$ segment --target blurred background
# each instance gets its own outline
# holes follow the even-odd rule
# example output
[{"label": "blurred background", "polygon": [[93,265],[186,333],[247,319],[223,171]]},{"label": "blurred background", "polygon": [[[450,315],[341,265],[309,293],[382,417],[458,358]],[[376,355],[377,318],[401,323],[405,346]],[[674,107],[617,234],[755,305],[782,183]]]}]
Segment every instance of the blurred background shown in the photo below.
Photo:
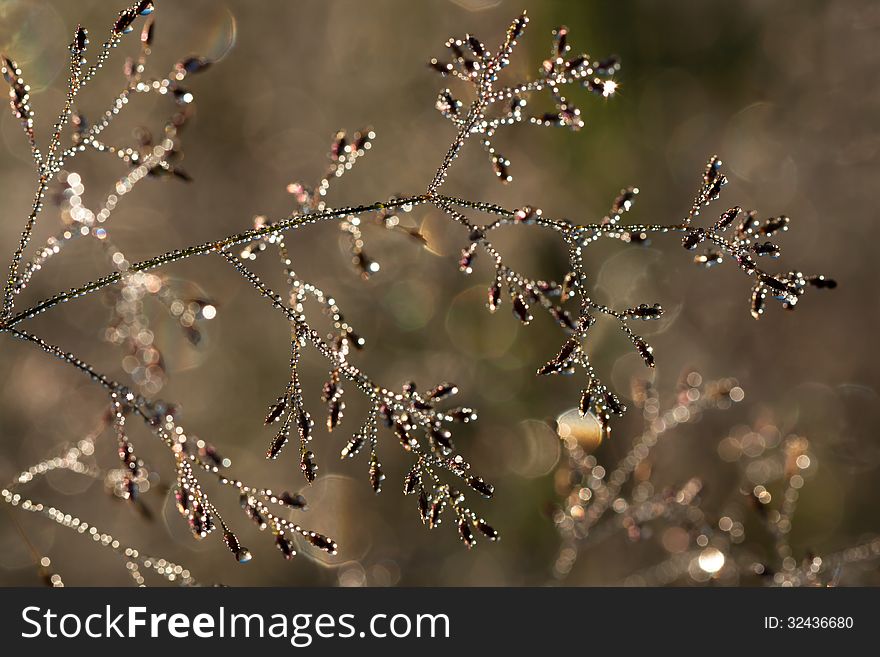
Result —
[{"label": "blurred background", "polygon": [[[708,156],[720,154],[730,180],[717,209],[735,204],[792,219],[777,269],[830,274],[840,283],[835,292],[811,291],[792,314],[773,303],[759,323],[748,316],[749,283],[729,262],[710,270],[698,269],[674,237],[657,236],[648,247],[597,244],[587,256],[597,298],[617,306],[661,302],[668,316],[644,330],[655,349],[661,406],[673,402],[680,372],[695,367],[708,379],[733,376],[745,392],[743,402],[673,432],[651,457],[658,487],[702,478],[706,505],[719,511],[742,506],[737,466],[718,451],[725,438],[757,422],[808,438],[816,463],[800,500],[791,535],[795,556],[840,550],[880,532],[878,472],[880,457],[877,344],[876,186],[880,169],[880,5],[872,2],[551,2],[547,0],[433,0],[429,2],[263,2],[195,0],[157,3],[154,51],[146,74],[162,76],[182,57],[201,54],[217,64],[186,83],[196,97],[194,116],[182,132],[183,168],[194,180],[147,179],[120,203],[107,226],[130,261],[250,228],[256,214],[278,219],[295,208],[287,184],[321,180],[334,132],[370,127],[378,134],[367,156],[333,188],[329,202],[339,206],[422,192],[455,134],[433,106],[439,90],[450,85],[425,66],[430,57],[444,58],[445,39],[473,32],[492,48],[524,7],[532,20],[506,74],[511,81],[533,76],[550,49],[552,28],[565,23],[574,52],[620,56],[619,93],[609,100],[572,90],[587,126],[580,133],[522,125],[501,132],[495,145],[512,163],[513,184],[501,186],[478,145],[468,145],[444,188],[449,194],[515,207],[530,203],[551,216],[589,222],[603,217],[621,188],[633,184],[641,190],[625,221],[671,223],[686,214]],[[36,498],[60,506],[133,546],[184,563],[200,581],[260,585],[540,585],[551,582],[560,541],[552,516],[567,488],[555,419],[577,404],[581,380],[568,377],[535,378],[534,371],[557,351],[562,336],[545,316],[523,328],[506,310],[491,316],[484,307],[491,269],[478,259],[469,278],[458,271],[457,259],[467,237],[434,209],[418,208],[400,219],[426,236],[427,245],[371,225],[364,229],[367,251],[382,270],[365,282],[351,266],[346,241],[330,223],[294,232],[288,240],[298,274],[334,295],[348,320],[368,343],[354,361],[382,385],[396,389],[412,377],[423,389],[449,379],[460,386],[460,403],[478,408],[480,419],[457,432],[457,447],[497,489],[492,502],[474,502],[503,538],[466,551],[449,525],[430,532],[420,525],[414,501],[399,494],[408,460],[389,434],[380,448],[389,479],[378,498],[369,487],[366,458],[339,462],[338,453],[365,410],[351,388],[342,427],[330,436],[320,426],[314,443],[321,471],[305,494],[311,506],[300,522],[340,541],[338,557],[317,556],[306,550],[290,563],[241,515],[228,491],[212,494],[256,557],[247,567],[235,567],[218,539],[195,543],[162,486],[169,484],[169,460],[142,426],[132,430],[139,454],[159,471],[160,480],[143,499],[155,516],[152,522],[104,491],[104,483],[61,472],[26,489]],[[146,307],[168,374],[157,396],[179,404],[187,431],[215,444],[239,476],[279,490],[304,488],[293,450],[271,463],[263,457],[273,431],[262,426],[265,409],[287,382],[289,328],[220,258],[196,258],[161,270],[189,296],[212,299],[218,311],[194,347],[159,302]],[[22,342],[0,335],[0,479],[4,481],[94,429],[106,407],[106,395],[78,373]],[[0,45],[25,71],[42,140],[63,102],[67,47],[77,21],[89,27],[96,45],[120,8],[98,1],[0,0]],[[70,584],[130,584],[121,560],[83,537],[6,506],[0,517],[0,585],[37,585],[40,581],[18,526]],[[128,380],[119,348],[103,340],[110,312],[101,295],[91,295],[28,321],[28,328],[120,380]],[[0,234],[2,253],[12,253],[32,199],[35,171],[17,121],[6,110],[0,123],[0,191],[5,211]],[[583,553],[563,585],[615,584],[669,556],[668,542],[649,538],[635,543],[622,534]],[[113,269],[95,241],[82,240],[48,263],[17,302],[21,308]],[[497,244],[511,265],[536,277],[562,278],[566,255],[555,237],[525,228],[500,233]],[[631,379],[645,370],[632,348],[603,326],[589,346],[605,379],[627,400]],[[126,169],[112,158],[88,153],[67,167],[83,177],[85,203],[97,206]],[[140,124],[158,131],[172,110],[166,98],[137,97],[106,139],[127,144]],[[124,83],[122,60],[138,50],[135,33],[124,42],[78,107],[95,117]],[[596,448],[595,457],[614,465],[642,428],[638,411],[616,422],[613,440]],[[304,367],[307,403],[319,420],[323,362],[308,350]],[[40,245],[62,225],[50,203],[31,244]],[[843,575],[849,583],[880,584],[876,563]],[[98,463],[115,468],[115,440],[106,433],[98,443]],[[253,267],[279,287],[280,272],[257,261]],[[758,557],[769,549],[758,537],[750,548]]]}]

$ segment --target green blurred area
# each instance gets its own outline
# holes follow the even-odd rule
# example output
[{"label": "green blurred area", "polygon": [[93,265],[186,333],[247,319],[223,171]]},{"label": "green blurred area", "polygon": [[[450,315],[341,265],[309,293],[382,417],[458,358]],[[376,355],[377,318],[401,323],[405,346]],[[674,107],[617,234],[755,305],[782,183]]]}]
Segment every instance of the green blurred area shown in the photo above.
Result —
[{"label": "green blurred area", "polygon": [[[147,180],[123,201],[109,228],[131,261],[249,228],[257,214],[281,218],[294,208],[287,183],[319,181],[334,132],[370,126],[378,133],[373,149],[331,192],[330,204],[339,206],[422,192],[455,134],[434,108],[437,91],[455,83],[440,79],[424,63],[442,55],[446,38],[471,33],[494,45],[523,6],[533,20],[506,74],[512,81],[533,75],[549,51],[553,27],[565,23],[574,51],[621,56],[620,93],[608,101],[577,90],[570,94],[587,124],[580,133],[521,125],[499,133],[496,147],[511,160],[512,185],[499,185],[481,148],[469,143],[444,189],[460,197],[516,207],[530,203],[551,216],[591,222],[603,216],[622,186],[641,189],[628,221],[672,223],[687,212],[707,157],[718,153],[731,179],[719,203],[793,217],[778,269],[828,273],[841,283],[835,293],[813,292],[790,314],[773,305],[759,324],[748,317],[748,281],[728,262],[707,272],[695,267],[675,237],[657,237],[647,249],[597,244],[588,263],[598,300],[618,305],[661,302],[671,318],[652,334],[661,400],[672,400],[680,372],[695,367],[707,378],[735,377],[746,392],[744,403],[685,428],[658,449],[654,473],[669,485],[700,476],[710,505],[737,504],[737,472],[718,458],[717,445],[733,427],[763,418],[809,439],[820,466],[802,494],[792,539],[798,550],[839,550],[877,531],[878,415],[876,221],[880,94],[880,6],[871,2],[574,2],[465,0],[420,2],[261,2],[195,0],[157,3],[155,48],[148,70],[160,76],[181,57],[199,53],[221,61],[188,83],[196,97],[196,116],[183,135],[185,168],[195,181]],[[296,231],[289,240],[298,273],[333,294],[368,346],[356,363],[383,385],[395,389],[412,377],[425,389],[447,379],[459,384],[461,403],[478,408],[481,420],[459,431],[456,444],[478,472],[496,484],[496,498],[478,508],[504,535],[500,543],[466,551],[447,525],[431,532],[420,525],[414,502],[400,494],[407,461],[389,435],[381,448],[389,479],[378,498],[369,488],[366,460],[338,461],[338,452],[367,409],[351,388],[340,435],[320,432],[315,442],[321,470],[301,524],[337,538],[341,555],[325,562],[282,562],[269,538],[250,528],[228,493],[213,494],[257,558],[245,568],[235,568],[218,540],[195,544],[170,503],[158,493],[147,502],[157,516],[151,524],[101,491],[62,473],[34,487],[34,492],[135,546],[185,563],[199,580],[237,584],[541,585],[548,582],[559,541],[550,515],[559,498],[554,477],[559,445],[545,436],[555,417],[577,404],[580,379],[533,376],[536,369],[557,352],[562,336],[544,316],[523,328],[505,311],[489,316],[483,303],[492,268],[478,258],[470,278],[457,271],[458,254],[467,237],[434,210],[417,209],[402,219],[428,236],[429,250],[400,235],[366,227],[367,251],[383,268],[365,283],[350,266],[344,242],[332,224]],[[160,395],[181,404],[183,425],[231,457],[237,475],[279,489],[300,489],[303,479],[293,455],[266,463],[265,406],[279,395],[287,377],[289,326],[218,258],[197,258],[166,269],[219,303],[203,346],[193,350],[156,307],[157,341],[166,353],[171,379]],[[0,360],[0,476],[3,480],[92,429],[106,405],[103,392],[28,345],[3,336]],[[66,45],[77,21],[89,27],[95,43],[116,14],[111,2],[0,0],[0,47],[31,72],[38,126],[44,134],[62,100]],[[108,312],[96,294],[29,321],[32,330],[120,379],[119,352],[99,340]],[[17,517],[32,544],[47,552],[70,584],[128,583],[126,572],[90,542],[33,517]],[[6,111],[0,123],[0,193],[5,205],[0,253],[11,252],[30,204],[35,173],[16,121]],[[613,584],[664,557],[657,540],[631,543],[621,536],[584,554],[566,584]],[[110,271],[102,252],[84,242],[48,265],[18,302],[21,307]],[[525,228],[500,232],[497,245],[516,268],[540,278],[564,276],[565,252],[555,237]],[[602,326],[589,346],[599,372],[626,397],[631,376],[644,373],[630,347]],[[0,585],[37,584],[28,550],[8,515],[0,514]],[[97,201],[123,171],[118,163],[89,153],[73,163],[86,185],[86,198]],[[82,101],[82,110],[94,115],[122,84],[121,61],[137,47],[129,38]],[[134,105],[107,138],[125,141],[140,122],[159,128],[168,106],[152,99]],[[641,422],[632,412],[596,455],[612,464],[624,455]],[[307,403],[319,417],[323,362],[310,352],[305,365]],[[167,459],[143,429],[133,435],[145,457],[168,478]],[[59,226],[49,207],[32,243],[39,244]],[[255,269],[278,287],[282,274],[258,260]],[[878,584],[876,567],[853,575],[857,583]],[[108,438],[100,462],[112,465],[116,448]]]}]

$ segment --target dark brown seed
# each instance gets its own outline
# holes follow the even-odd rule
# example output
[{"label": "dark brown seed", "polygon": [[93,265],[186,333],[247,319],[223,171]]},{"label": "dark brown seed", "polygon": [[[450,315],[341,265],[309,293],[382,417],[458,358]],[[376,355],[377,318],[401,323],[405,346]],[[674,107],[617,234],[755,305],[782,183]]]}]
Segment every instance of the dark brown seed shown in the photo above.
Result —
[{"label": "dark brown seed", "polygon": [[458,388],[455,384],[449,383],[442,383],[432,390],[428,395],[429,398],[435,400],[441,400],[458,393]]},{"label": "dark brown seed", "polygon": [[268,413],[263,424],[268,425],[278,420],[286,408],[288,403],[288,397],[286,396],[279,397],[275,404],[270,405]]},{"label": "dark brown seed", "polygon": [[353,436],[341,451],[341,458],[351,458],[358,454],[366,442],[366,435],[359,433]]},{"label": "dark brown seed", "polygon": [[699,244],[705,240],[705,231],[701,228],[696,228],[688,233],[682,240],[683,247],[688,250],[694,250]]},{"label": "dark brown seed", "polygon": [[487,498],[491,498],[494,493],[494,486],[484,481],[480,476],[471,476],[467,481],[468,485],[474,490]]},{"label": "dark brown seed", "polygon": [[313,532],[308,532],[303,535],[312,545],[330,554],[336,554],[338,547],[335,541],[324,535]]},{"label": "dark brown seed", "polygon": [[718,230],[726,230],[735,221],[741,210],[740,206],[736,206],[724,212],[714,226]]},{"label": "dark brown seed", "polygon": [[345,403],[338,399],[334,399],[330,402],[328,411],[327,426],[328,432],[332,432],[338,425],[342,417]]},{"label": "dark brown seed", "polygon": [[429,501],[426,492],[424,488],[420,487],[419,489],[418,504],[419,511],[423,524],[427,521],[429,506]]},{"label": "dark brown seed", "polygon": [[511,40],[516,40],[521,36],[529,20],[526,14],[523,13],[513,21],[508,31],[508,38]]},{"label": "dark brown seed", "polygon": [[807,278],[806,282],[815,287],[822,289],[833,289],[837,287],[837,283],[835,279],[828,278],[823,275],[815,275]]},{"label": "dark brown seed", "polygon": [[371,486],[377,495],[381,491],[381,487],[384,480],[385,476],[378,461],[374,456],[371,460],[370,469],[369,473]]},{"label": "dark brown seed", "polygon": [[125,34],[132,31],[132,24],[137,16],[137,13],[127,9],[120,12],[120,13],[114,25],[114,31],[118,34]]},{"label": "dark brown seed", "polygon": [[579,412],[581,416],[586,416],[590,411],[593,405],[594,401],[594,397],[588,388],[582,392],[579,407]]},{"label": "dark brown seed", "polygon": [[614,414],[619,416],[624,414],[626,411],[626,406],[621,403],[618,397],[609,391],[605,391],[604,398],[604,406]]},{"label": "dark brown seed", "polygon": [[722,161],[716,156],[711,157],[704,172],[704,181],[708,186],[719,179]]},{"label": "dark brown seed", "polygon": [[379,409],[379,414],[382,419],[384,424],[389,428],[393,426],[394,420],[393,413],[391,409],[388,405],[383,403]]},{"label": "dark brown seed", "polygon": [[280,534],[276,536],[276,545],[282,553],[283,557],[288,560],[293,558],[296,554],[293,542],[283,535]]},{"label": "dark brown seed", "polygon": [[780,246],[768,241],[767,242],[754,244],[752,248],[756,255],[761,256],[767,256],[775,259],[779,257],[780,253]]},{"label": "dark brown seed", "polygon": [[513,314],[524,324],[527,324],[534,318],[530,313],[529,309],[522,297],[517,294],[512,295]]},{"label": "dark brown seed", "polygon": [[768,237],[777,232],[788,230],[790,220],[789,217],[783,215],[778,217],[767,219],[759,229],[760,233]]},{"label": "dark brown seed", "polygon": [[301,459],[301,468],[306,479],[310,484],[314,481],[317,473],[318,467],[314,461],[315,454],[309,450],[303,452]]},{"label": "dark brown seed", "polygon": [[419,474],[417,470],[413,469],[408,472],[408,473],[404,480],[404,494],[407,495],[413,494],[416,490],[420,482]]},{"label": "dark brown seed", "polygon": [[441,515],[446,505],[446,503],[443,499],[432,501],[428,514],[428,526],[432,529],[438,527],[441,521]]},{"label": "dark brown seed", "polygon": [[760,318],[764,311],[766,295],[763,285],[758,284],[753,288],[750,303],[750,313],[754,319],[760,319]]},{"label": "dark brown seed", "polygon": [[305,497],[298,493],[294,494],[284,491],[279,497],[279,501],[292,508],[303,510],[307,508],[307,503]]},{"label": "dark brown seed", "polygon": [[304,442],[308,442],[311,437],[311,431],[314,424],[310,414],[301,408],[297,418],[297,424],[301,440]]},{"label": "dark brown seed", "polygon": [[500,304],[501,300],[501,287],[500,282],[496,281],[489,289],[488,298],[488,307],[491,312],[495,312]]},{"label": "dark brown seed", "polygon": [[467,35],[467,41],[469,46],[474,55],[478,58],[483,58],[486,54],[485,48],[481,42],[475,37],[471,35]]},{"label": "dark brown seed", "polygon": [[499,538],[499,533],[491,526],[480,518],[477,522],[477,527],[481,533],[483,533],[489,540],[493,541],[497,541]]},{"label": "dark brown seed", "polygon": [[85,49],[88,43],[87,30],[81,26],[78,26],[75,35],[73,45],[75,51],[82,53]]},{"label": "dark brown seed", "polygon": [[655,360],[653,354],[653,348],[642,339],[638,338],[635,343],[637,350],[647,366],[651,368],[655,367]]},{"label": "dark brown seed", "polygon": [[458,529],[460,537],[464,544],[469,548],[473,547],[476,541],[472,530],[470,524],[467,519],[461,518],[458,523]]},{"label": "dark brown seed", "polygon": [[287,442],[289,438],[289,433],[286,428],[282,428],[273,439],[267,452],[267,458],[272,460],[276,459]]},{"label": "dark brown seed", "polygon": [[454,447],[451,438],[451,432],[434,427],[429,432],[430,439],[435,449],[446,457],[453,451]]},{"label": "dark brown seed", "polygon": [[612,55],[596,63],[594,67],[595,70],[598,75],[609,75],[620,69],[620,61],[618,57]]},{"label": "dark brown seed", "polygon": [[195,74],[204,71],[209,68],[211,64],[210,60],[203,57],[196,56],[192,56],[177,62],[176,67],[179,71],[185,72],[187,74]]},{"label": "dark brown seed", "polygon": [[628,188],[621,191],[621,194],[615,199],[611,210],[612,214],[618,215],[631,209],[637,192],[634,188]]}]

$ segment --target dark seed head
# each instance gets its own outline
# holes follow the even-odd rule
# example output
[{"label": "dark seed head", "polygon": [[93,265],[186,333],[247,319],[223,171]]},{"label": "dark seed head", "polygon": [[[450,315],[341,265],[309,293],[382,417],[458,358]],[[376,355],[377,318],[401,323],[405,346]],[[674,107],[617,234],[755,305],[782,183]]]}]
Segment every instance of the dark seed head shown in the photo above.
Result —
[{"label": "dark seed head", "polygon": [[480,476],[471,476],[467,481],[468,485],[474,490],[487,498],[491,498],[494,493],[494,486],[484,481]]}]

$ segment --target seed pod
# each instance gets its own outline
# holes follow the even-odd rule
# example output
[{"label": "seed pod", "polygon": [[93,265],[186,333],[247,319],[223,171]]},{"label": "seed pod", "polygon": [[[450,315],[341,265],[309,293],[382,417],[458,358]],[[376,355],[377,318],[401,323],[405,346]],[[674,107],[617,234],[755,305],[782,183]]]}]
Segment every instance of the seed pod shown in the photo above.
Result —
[{"label": "seed pod", "polygon": [[179,480],[175,492],[175,497],[176,507],[179,513],[184,516],[188,516],[191,500],[189,495],[180,481]]},{"label": "seed pod", "polygon": [[501,300],[501,283],[497,279],[494,284],[489,288],[488,299],[488,307],[491,312],[495,312],[500,304]]},{"label": "seed pod", "polygon": [[761,274],[760,277],[761,282],[765,284],[768,287],[776,291],[786,291],[790,288],[785,282],[778,279],[773,276],[766,274]]},{"label": "seed pod", "polygon": [[409,471],[404,480],[404,495],[409,495],[415,493],[420,483],[420,478],[418,469],[414,468]]},{"label": "seed pod", "polygon": [[594,397],[589,388],[582,391],[579,407],[579,412],[582,417],[585,417],[590,411],[595,401]]},{"label": "seed pod", "polygon": [[467,484],[474,490],[487,498],[491,498],[494,493],[494,487],[491,483],[485,482],[480,476],[472,476],[467,480]]},{"label": "seed pod", "polygon": [[276,545],[282,553],[283,557],[287,560],[292,559],[296,554],[296,552],[292,541],[282,534],[278,534],[276,537]]},{"label": "seed pod", "polygon": [[433,58],[428,62],[428,66],[438,72],[442,75],[445,76],[452,72],[453,68],[452,64],[444,62],[439,61],[435,58]]},{"label": "seed pod", "polygon": [[758,224],[755,211],[749,211],[743,215],[735,232],[737,239],[742,240],[748,237],[754,230]]},{"label": "seed pod", "polygon": [[305,497],[299,493],[293,494],[286,491],[279,496],[279,501],[294,509],[305,510],[307,507],[307,503]]},{"label": "seed pod", "polygon": [[332,432],[338,425],[342,417],[345,404],[337,398],[330,401],[327,422],[327,426],[328,432]]},{"label": "seed pod", "polygon": [[655,361],[653,353],[653,348],[645,342],[642,338],[638,338],[634,343],[638,352],[643,359],[645,363],[649,368],[653,368],[655,365]]},{"label": "seed pod", "polygon": [[637,188],[630,187],[622,190],[620,194],[615,200],[612,206],[611,211],[612,215],[619,215],[630,210],[633,204],[635,197],[638,192]]},{"label": "seed pod", "polygon": [[626,313],[630,318],[648,320],[657,319],[662,315],[663,311],[662,307],[657,302],[651,306],[643,304],[629,310]]},{"label": "seed pod", "polygon": [[339,158],[345,155],[347,145],[347,141],[345,131],[338,131],[335,136],[330,151],[331,158],[334,162],[339,160]]},{"label": "seed pod", "polygon": [[473,248],[464,248],[461,252],[461,257],[459,261],[459,269],[464,273],[469,274],[473,272],[472,266],[474,258],[476,254]]},{"label": "seed pod", "polygon": [[420,486],[419,488],[418,503],[418,507],[421,519],[424,524],[427,520],[429,508],[429,501],[426,492],[424,488]]},{"label": "seed pod", "polygon": [[501,182],[505,183],[509,183],[512,179],[509,172],[510,161],[500,155],[496,154],[492,156],[492,164],[494,172]]},{"label": "seed pod", "polygon": [[272,460],[276,459],[287,442],[289,438],[289,429],[285,426],[278,432],[272,441],[268,450],[267,451],[267,458]]},{"label": "seed pod", "polygon": [[775,259],[780,256],[780,246],[768,241],[767,242],[754,244],[752,247],[753,251],[759,256],[767,256]]},{"label": "seed pod", "polygon": [[746,253],[738,253],[735,257],[739,265],[746,273],[751,274],[756,270],[757,266],[754,260],[751,256]]},{"label": "seed pod", "polygon": [[203,57],[196,56],[192,56],[176,62],[175,67],[179,72],[187,74],[194,74],[202,72],[211,66],[211,61]]},{"label": "seed pod", "polygon": [[475,37],[471,35],[467,35],[467,42],[469,47],[473,53],[477,58],[481,59],[485,57],[487,53],[484,45]]},{"label": "seed pod", "polygon": [[601,60],[596,63],[593,68],[598,75],[609,75],[620,69],[620,60],[616,55],[612,55]]},{"label": "seed pod", "polygon": [[529,20],[525,12],[516,18],[508,29],[507,38],[510,41],[514,41],[521,36]]},{"label": "seed pod", "polygon": [[446,505],[445,499],[433,500],[428,513],[428,527],[432,529],[436,528],[441,522],[441,515]]},{"label": "seed pod", "polygon": [[477,420],[477,413],[472,409],[465,407],[461,407],[448,410],[445,414],[445,418],[451,421],[466,423]]},{"label": "seed pod", "polygon": [[429,436],[434,449],[439,452],[444,456],[448,456],[453,451],[454,447],[451,438],[451,432],[436,427],[432,427],[429,432]]},{"label": "seed pod", "polygon": [[512,294],[513,314],[524,324],[528,324],[533,318],[526,303],[519,294]]},{"label": "seed pod", "polygon": [[770,237],[777,232],[782,232],[788,230],[790,219],[786,216],[782,215],[778,217],[767,219],[759,229],[759,232],[763,235]]},{"label": "seed pod", "polygon": [[764,311],[766,296],[765,289],[763,285],[758,284],[753,287],[750,303],[750,312],[752,316],[756,320],[760,318]]},{"label": "seed pod", "polygon": [[567,61],[565,65],[567,71],[573,72],[574,74],[580,73],[580,69],[586,65],[588,60],[585,55],[581,55]]},{"label": "seed pod", "polygon": [[609,391],[605,391],[603,398],[604,406],[615,415],[622,416],[626,411],[626,406],[620,402],[619,398]]},{"label": "seed pod", "polygon": [[303,409],[301,407],[297,419],[297,424],[300,436],[302,442],[309,442],[311,438],[311,430],[314,425],[314,423],[309,413]]},{"label": "seed pod", "polygon": [[837,283],[835,279],[828,278],[823,275],[815,275],[806,278],[806,282],[815,287],[822,289],[833,289],[837,287]]},{"label": "seed pod", "polygon": [[370,483],[372,488],[376,494],[380,493],[382,484],[385,478],[385,475],[381,468],[381,465],[373,454],[370,465],[369,473]]},{"label": "seed pod", "polygon": [[394,431],[400,442],[402,447],[407,451],[411,451],[414,447],[418,446],[418,441],[411,435],[410,435],[406,426],[400,422],[396,422],[394,426]]},{"label": "seed pod", "polygon": [[719,219],[714,226],[715,229],[721,231],[725,230],[731,226],[741,211],[740,206],[735,206],[722,213]]},{"label": "seed pod", "polygon": [[461,539],[467,548],[471,548],[475,545],[476,541],[468,520],[461,518],[458,523],[458,531]]},{"label": "seed pod", "polygon": [[708,185],[719,179],[722,162],[717,155],[713,155],[708,162],[703,177],[704,183]]},{"label": "seed pod", "polygon": [[549,310],[549,312],[554,319],[563,327],[571,331],[577,331],[577,325],[571,315],[565,310],[557,306],[552,306]]},{"label": "seed pod", "polygon": [[689,232],[682,240],[683,247],[688,250],[693,250],[701,243],[705,240],[705,231],[701,228],[696,228]]},{"label": "seed pod", "polygon": [[458,393],[458,388],[455,384],[449,383],[442,383],[432,390],[428,395],[429,398],[435,400],[441,400],[454,395]]},{"label": "seed pod", "polygon": [[479,519],[476,524],[478,530],[486,536],[489,540],[494,541],[499,540],[499,533],[491,526],[482,519]]},{"label": "seed pod", "polygon": [[358,454],[366,442],[366,436],[362,433],[356,433],[349,441],[340,453],[342,459],[351,458]]},{"label": "seed pod", "polygon": [[449,89],[446,89],[440,92],[435,103],[436,109],[446,118],[451,119],[455,119],[459,118],[460,113],[462,106],[462,102],[453,97]]},{"label": "seed pod", "polygon": [[327,536],[314,532],[306,532],[302,534],[310,544],[334,556],[337,553],[338,547],[337,543]]},{"label": "seed pod", "polygon": [[231,530],[226,530],[223,537],[228,548],[233,554],[239,563],[246,563],[252,559],[252,556],[248,549],[241,546],[235,534]]},{"label": "seed pod", "polygon": [[86,48],[89,42],[87,30],[81,26],[78,26],[75,33],[72,48],[73,52],[80,55]]},{"label": "seed pod", "polygon": [[264,424],[268,425],[279,419],[288,405],[288,399],[287,394],[283,396],[279,397],[275,404],[270,405],[268,414],[265,419]]},{"label": "seed pod", "polygon": [[310,484],[315,480],[318,468],[314,460],[315,455],[311,450],[306,450],[302,453],[301,462],[301,468],[306,479]]},{"label": "seed pod", "polygon": [[382,420],[384,425],[390,428],[394,423],[394,418],[392,409],[386,404],[384,403],[379,406],[378,412],[379,416]]},{"label": "seed pod", "polygon": [[707,185],[704,191],[705,201],[708,202],[717,199],[720,194],[722,187],[728,183],[726,176],[721,175],[711,183]]},{"label": "seed pod", "polygon": [[258,526],[260,530],[264,530],[268,524],[266,519],[257,507],[251,503],[250,498],[246,495],[241,495],[241,505],[246,515]]},{"label": "seed pod", "polygon": [[116,34],[126,34],[132,31],[132,24],[137,16],[137,14],[129,9],[125,9],[119,13],[117,20],[114,24],[113,29]]}]

